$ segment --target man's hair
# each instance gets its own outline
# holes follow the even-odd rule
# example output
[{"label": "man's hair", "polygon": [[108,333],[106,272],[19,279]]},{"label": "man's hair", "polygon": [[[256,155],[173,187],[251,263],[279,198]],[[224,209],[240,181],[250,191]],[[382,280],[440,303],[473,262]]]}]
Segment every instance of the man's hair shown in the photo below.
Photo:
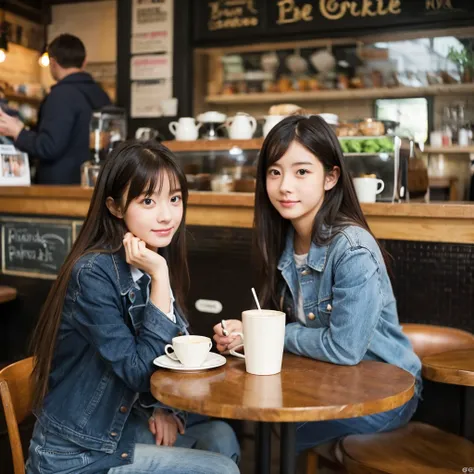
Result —
[{"label": "man's hair", "polygon": [[50,57],[55,59],[58,64],[63,68],[80,68],[83,66],[86,55],[85,47],[82,41],[78,37],[68,34],[61,34],[50,43],[48,47],[48,53]]}]

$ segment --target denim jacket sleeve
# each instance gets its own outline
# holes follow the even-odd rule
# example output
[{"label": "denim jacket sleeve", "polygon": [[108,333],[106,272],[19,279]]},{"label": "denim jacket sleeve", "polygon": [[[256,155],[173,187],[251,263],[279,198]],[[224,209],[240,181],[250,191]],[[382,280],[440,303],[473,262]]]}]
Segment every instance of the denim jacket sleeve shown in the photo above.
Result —
[{"label": "denim jacket sleeve", "polygon": [[120,292],[113,283],[108,274],[98,264],[91,267],[84,267],[80,269],[77,278],[77,290],[74,295],[72,321],[83,335],[110,366],[115,374],[132,390],[136,392],[145,392],[150,390],[150,377],[153,371],[152,361],[158,356],[163,354],[165,345],[183,329],[168,319],[165,314],[150,301],[146,304],[142,326],[138,335],[133,334],[125,322]]},{"label": "denim jacket sleeve", "polygon": [[166,410],[178,417],[179,417],[184,426],[186,426],[188,416],[188,412],[174,408],[159,401],[155,399],[151,393],[142,393],[139,397],[139,403],[142,408],[149,410],[149,416],[152,416],[154,409],[161,408]]},{"label": "denim jacket sleeve", "polygon": [[359,363],[366,353],[382,310],[381,278],[379,264],[370,250],[364,247],[348,248],[335,264],[332,291],[333,295],[332,310],[329,327],[317,328],[310,328],[296,322],[286,325],[285,342],[285,348],[290,352],[315,359],[342,365],[354,365]]}]

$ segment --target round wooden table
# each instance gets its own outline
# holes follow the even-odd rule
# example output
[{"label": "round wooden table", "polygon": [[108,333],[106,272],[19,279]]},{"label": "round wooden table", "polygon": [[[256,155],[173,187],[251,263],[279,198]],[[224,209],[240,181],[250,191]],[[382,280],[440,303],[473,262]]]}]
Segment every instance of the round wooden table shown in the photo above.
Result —
[{"label": "round wooden table", "polygon": [[284,354],[282,373],[270,376],[255,376],[245,372],[245,361],[228,356],[225,366],[207,371],[186,373],[159,369],[151,376],[151,393],[162,402],[179,409],[215,417],[257,421],[258,426],[256,474],[270,473],[270,451],[271,423],[281,422],[281,456],[280,473],[295,473],[296,453],[296,422],[317,421],[357,417],[390,410],[406,403],[414,394],[414,377],[406,371],[391,365],[373,361],[364,361],[356,366],[339,366],[289,354]]},{"label": "round wooden table", "polygon": [[3,303],[11,301],[17,298],[17,290],[14,288],[6,286],[0,286],[0,303]]},{"label": "round wooden table", "polygon": [[437,382],[458,385],[463,387],[461,394],[461,405],[460,403],[461,414],[460,418],[461,422],[460,431],[463,436],[474,442],[474,430],[468,433],[469,422],[466,421],[474,417],[474,413],[470,415],[470,399],[474,394],[474,353],[474,348],[445,352],[425,357],[422,361],[422,373],[425,378]]}]

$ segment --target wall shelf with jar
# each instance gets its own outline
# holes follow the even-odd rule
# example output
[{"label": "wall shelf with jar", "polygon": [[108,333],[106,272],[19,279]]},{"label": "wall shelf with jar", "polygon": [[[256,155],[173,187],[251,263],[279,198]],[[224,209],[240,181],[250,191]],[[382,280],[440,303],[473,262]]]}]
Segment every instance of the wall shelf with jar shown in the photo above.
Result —
[{"label": "wall shelf with jar", "polygon": [[441,147],[425,146],[423,152],[433,154],[474,154],[474,146],[465,146],[453,145],[451,146]]},{"label": "wall shelf with jar", "polygon": [[24,103],[37,107],[39,107],[43,99],[36,97],[23,95],[21,94],[8,93],[4,95],[6,99],[13,102]]},{"label": "wall shelf with jar", "polygon": [[460,94],[474,94],[474,81],[473,83],[429,86],[419,87],[388,87],[359,89],[337,90],[295,91],[290,92],[272,93],[268,92],[254,93],[242,93],[206,96],[206,102],[210,104],[220,104],[224,105],[235,104],[269,103],[282,102],[323,102],[330,101],[375,99],[386,98],[398,98],[428,96],[457,95]]},{"label": "wall shelf with jar", "polygon": [[[228,114],[244,111],[256,116],[264,115],[269,104],[293,103],[316,112],[343,112],[350,119],[353,109],[356,116],[370,116],[370,100],[427,97],[468,97],[474,95],[474,63],[468,62],[461,68],[458,56],[474,57],[474,27],[397,32],[344,38],[326,38],[277,43],[257,43],[237,46],[200,48],[195,49],[194,115],[213,109]],[[349,109],[343,104],[348,101],[355,104]]]}]

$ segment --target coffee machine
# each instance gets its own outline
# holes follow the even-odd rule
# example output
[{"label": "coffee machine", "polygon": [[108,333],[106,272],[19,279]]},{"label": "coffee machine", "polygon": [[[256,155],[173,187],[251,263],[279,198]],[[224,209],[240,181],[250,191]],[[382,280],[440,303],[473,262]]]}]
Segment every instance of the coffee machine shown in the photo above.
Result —
[{"label": "coffee machine", "polygon": [[97,179],[101,164],[108,154],[120,143],[127,139],[127,126],[126,113],[125,109],[113,106],[107,106],[99,110],[93,112],[90,123],[89,146],[91,153],[91,159],[83,163],[81,170],[81,185],[86,186],[94,186]]}]

